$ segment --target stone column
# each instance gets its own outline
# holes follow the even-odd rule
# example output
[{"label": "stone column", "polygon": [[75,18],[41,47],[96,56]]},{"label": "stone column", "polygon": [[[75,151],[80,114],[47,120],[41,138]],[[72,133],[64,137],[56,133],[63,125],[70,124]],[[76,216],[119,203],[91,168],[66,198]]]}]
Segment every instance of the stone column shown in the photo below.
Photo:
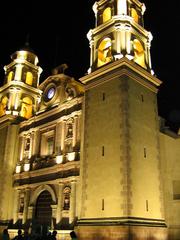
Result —
[{"label": "stone column", "polygon": [[19,189],[15,189],[14,192],[14,200],[13,215],[13,224],[15,224],[16,223],[18,219],[19,205],[20,194],[20,190]]},{"label": "stone column", "polygon": [[17,110],[20,104],[20,89],[16,88],[15,98],[14,109]]},{"label": "stone column", "polygon": [[64,144],[65,136],[66,124],[66,120],[63,120],[62,122],[62,126],[61,139],[61,151],[65,150],[64,149]]},{"label": "stone column", "polygon": [[17,81],[21,81],[22,77],[22,71],[23,65],[21,64],[17,64],[16,67],[15,75],[14,79]]},{"label": "stone column", "polygon": [[91,45],[89,45],[91,50],[90,51],[90,67],[92,67],[94,62],[94,59],[97,57],[93,54],[95,54],[94,44],[94,40],[91,39],[90,44]]},{"label": "stone column", "polygon": [[57,210],[56,215],[56,224],[60,223],[60,222],[62,218],[62,211],[63,197],[63,188],[64,184],[63,183],[59,183],[59,187],[58,198]]},{"label": "stone column", "polygon": [[57,205],[55,204],[53,205],[51,205],[52,211],[52,218],[51,225],[51,229],[54,229],[55,227],[55,222],[54,222],[56,218],[57,209]]},{"label": "stone column", "polygon": [[150,49],[151,45],[152,35],[153,34],[149,33],[147,42],[146,42],[145,46],[146,50],[145,48],[146,56],[146,61],[148,65],[149,69],[152,69],[151,58]]},{"label": "stone column", "polygon": [[28,213],[28,209],[30,197],[30,190],[28,187],[25,191],[24,203],[24,207],[23,216],[22,223],[25,224],[27,220]]},{"label": "stone column", "polygon": [[115,41],[114,39],[112,43],[113,45],[112,47],[115,52],[115,56],[114,54],[115,60],[122,58],[120,57],[122,57],[121,50],[121,39],[119,25],[115,25],[115,29],[114,33],[115,37],[114,35]]},{"label": "stone column", "polygon": [[61,149],[61,140],[62,136],[61,131],[62,133],[61,128],[62,130],[61,124],[63,123],[59,122],[58,122],[56,126],[56,132],[55,147],[55,153],[56,155],[60,155]]},{"label": "stone column", "polygon": [[25,136],[21,136],[21,140],[20,149],[20,161],[22,161],[24,156],[24,150],[25,140]]},{"label": "stone column", "polygon": [[77,130],[78,116],[74,116],[74,120],[73,129],[73,149],[76,145],[77,141]]},{"label": "stone column", "polygon": [[131,39],[131,31],[130,33],[131,26],[126,26],[126,51],[128,55],[130,55],[132,50]]},{"label": "stone column", "polygon": [[90,67],[89,71],[91,72],[92,69],[91,69],[96,58],[95,54],[94,43],[93,34],[92,30],[90,30],[87,35],[88,41],[89,39],[90,54]]},{"label": "stone column", "polygon": [[28,159],[30,159],[33,154],[34,146],[33,147],[34,139],[34,132],[31,132],[30,139],[30,146],[29,150]]},{"label": "stone column", "polygon": [[120,33],[120,41],[121,47],[121,51],[124,55],[124,52],[126,52],[126,28],[124,23],[120,25],[119,25],[116,27]]},{"label": "stone column", "polygon": [[32,231],[32,227],[33,223],[35,208],[34,206],[28,206],[28,211],[27,218],[30,222],[29,231],[30,233]]},{"label": "stone column", "polygon": [[34,146],[33,153],[34,155],[38,155],[40,152],[40,134],[39,130],[36,130],[34,133],[34,140],[33,144]]},{"label": "stone column", "polygon": [[127,15],[127,0],[117,0],[117,15]]},{"label": "stone column", "polygon": [[10,111],[12,106],[13,95],[13,91],[10,87],[9,94],[10,92],[9,96],[8,107],[8,111]]},{"label": "stone column", "polygon": [[71,184],[71,189],[70,202],[70,206],[69,217],[69,221],[70,225],[75,219],[76,213],[75,206],[76,208],[76,181],[72,181]]},{"label": "stone column", "polygon": [[95,2],[93,5],[92,9],[93,9],[95,15],[96,25],[97,27],[97,21],[98,7],[98,2]]},{"label": "stone column", "polygon": [[34,211],[35,207],[33,206],[28,206],[28,213],[27,218],[31,220],[33,219]]}]

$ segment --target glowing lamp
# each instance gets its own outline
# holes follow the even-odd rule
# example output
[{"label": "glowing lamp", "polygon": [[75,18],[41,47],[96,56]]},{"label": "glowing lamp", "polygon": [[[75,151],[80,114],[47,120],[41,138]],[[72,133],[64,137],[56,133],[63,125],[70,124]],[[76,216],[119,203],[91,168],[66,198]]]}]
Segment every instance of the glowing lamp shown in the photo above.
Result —
[{"label": "glowing lamp", "polygon": [[125,57],[129,59],[130,60],[132,60],[134,57],[132,55],[128,54],[127,53]]},{"label": "glowing lamp", "polygon": [[71,152],[70,154],[69,152],[67,156],[68,160],[68,161],[72,161],[75,160],[75,152]]},{"label": "glowing lamp", "polygon": [[63,161],[63,155],[59,155],[57,156],[56,157],[56,162],[57,164],[61,164]]},{"label": "glowing lamp", "polygon": [[26,172],[30,170],[30,163],[25,163],[24,166],[24,171]]},{"label": "glowing lamp", "polygon": [[21,171],[21,165],[17,165],[16,168],[15,172],[18,173],[22,172]]},{"label": "glowing lamp", "polygon": [[19,112],[18,114],[18,111],[13,111],[13,115],[18,116]]}]

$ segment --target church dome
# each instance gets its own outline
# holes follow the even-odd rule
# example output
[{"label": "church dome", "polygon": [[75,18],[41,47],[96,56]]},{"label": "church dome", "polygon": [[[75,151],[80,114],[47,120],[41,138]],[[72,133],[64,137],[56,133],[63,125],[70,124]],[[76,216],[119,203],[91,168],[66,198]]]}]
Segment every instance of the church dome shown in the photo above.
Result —
[{"label": "church dome", "polygon": [[25,60],[30,63],[36,65],[37,65],[39,61],[38,58],[33,49],[32,50],[27,42],[25,45],[26,46],[21,47],[21,48],[11,55],[11,59],[13,60],[17,60],[16,59],[24,61]]}]

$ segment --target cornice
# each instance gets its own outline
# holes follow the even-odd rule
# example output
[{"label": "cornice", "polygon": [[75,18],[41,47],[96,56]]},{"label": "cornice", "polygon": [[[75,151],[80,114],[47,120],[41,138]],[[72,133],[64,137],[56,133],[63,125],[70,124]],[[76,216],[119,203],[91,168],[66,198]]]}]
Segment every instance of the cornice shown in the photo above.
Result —
[{"label": "cornice", "polygon": [[39,89],[26,84],[24,82],[18,81],[12,81],[9,83],[7,83],[1,87],[0,88],[0,93],[6,90],[6,89],[9,90],[12,86],[12,88],[21,87],[21,89],[23,89],[27,91],[29,94],[29,90],[30,91],[37,95],[37,94],[40,95],[42,94],[42,91]]},{"label": "cornice", "polygon": [[158,219],[144,218],[134,217],[130,217],[126,216],[128,217],[110,218],[87,218],[81,219],[78,221],[78,225],[82,225],[86,226],[90,225],[91,226],[104,226],[108,225],[113,226],[124,226],[122,225],[129,226],[141,226],[158,227],[162,227],[166,228],[165,220],[163,219]]},{"label": "cornice", "polygon": [[14,61],[9,64],[5,66],[4,67],[5,71],[6,70],[9,68],[13,67],[15,65],[19,64],[23,64],[29,66],[31,68],[36,69],[34,70],[42,72],[42,68],[39,66],[33,64],[25,60],[19,59],[15,59]]},{"label": "cornice", "polygon": [[[39,184],[39,183],[44,184],[50,181],[52,182],[59,183],[60,179],[63,181],[67,180],[68,179],[75,180],[74,178],[80,177],[79,176],[80,161],[73,161],[63,164],[57,164],[51,167],[45,168],[27,172],[17,173],[14,174],[14,178],[13,180],[16,188],[18,188],[26,185],[29,186],[33,186]],[[69,176],[68,171],[72,171],[70,170],[75,171],[70,174]],[[75,175],[73,175],[74,172]],[[37,178],[37,182],[36,180]]]},{"label": "cornice", "polygon": [[72,105],[68,108],[64,107],[66,106],[61,107],[61,106],[48,111],[46,111],[38,115],[37,115],[26,121],[23,121],[20,126],[20,133],[24,132],[24,131],[34,130],[40,127],[45,127],[45,126],[50,124],[59,122],[61,119],[71,115],[80,115],[82,107],[82,101],[81,101],[77,103],[73,105]]},{"label": "cornice", "polygon": [[104,83],[105,81],[109,81],[120,76],[125,75],[130,77],[136,81],[150,89],[154,92],[158,91],[157,87],[162,83],[159,79],[152,75],[146,70],[141,67],[132,61],[129,60],[125,57],[121,58],[121,59],[114,62],[108,64],[85,76],[79,79],[85,84],[85,86],[86,90],[100,84]]},{"label": "cornice", "polygon": [[114,27],[116,28],[117,25],[128,24],[138,32],[142,34],[145,38],[149,37],[149,31],[146,30],[140,25],[135,22],[132,17],[125,15],[114,15],[110,20],[100,25],[93,29],[91,29],[93,36],[95,36],[101,32],[104,31],[106,31],[106,29]]},{"label": "cornice", "polygon": [[10,125],[15,121],[16,117],[17,116],[7,115],[2,115],[4,116],[0,117],[0,129]]}]

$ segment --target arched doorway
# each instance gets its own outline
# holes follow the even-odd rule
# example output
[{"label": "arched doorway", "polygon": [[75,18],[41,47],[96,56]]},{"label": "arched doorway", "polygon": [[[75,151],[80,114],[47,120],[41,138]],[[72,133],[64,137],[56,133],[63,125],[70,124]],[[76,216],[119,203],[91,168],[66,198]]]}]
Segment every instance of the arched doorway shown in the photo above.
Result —
[{"label": "arched doorway", "polygon": [[48,230],[51,226],[52,216],[52,211],[51,204],[53,203],[51,195],[49,192],[50,191],[44,190],[46,191],[41,192],[37,199],[36,203],[35,212],[35,218],[36,226],[39,226],[39,232],[40,230],[42,235],[43,234],[48,231]]}]

